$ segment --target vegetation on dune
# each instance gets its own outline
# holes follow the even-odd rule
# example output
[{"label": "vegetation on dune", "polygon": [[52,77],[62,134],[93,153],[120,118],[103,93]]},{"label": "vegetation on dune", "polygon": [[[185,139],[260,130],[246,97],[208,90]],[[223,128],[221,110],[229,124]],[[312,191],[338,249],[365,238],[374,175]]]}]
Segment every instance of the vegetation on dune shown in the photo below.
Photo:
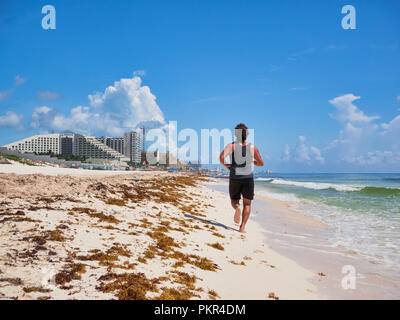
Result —
[{"label": "vegetation on dune", "polygon": [[0,154],[0,164],[11,164],[11,162],[10,162],[4,157]]},{"label": "vegetation on dune", "polygon": [[36,164],[27,159],[20,157],[16,155],[0,153],[0,163],[5,164],[9,164],[10,162],[6,160],[9,160],[32,166],[36,166]]}]

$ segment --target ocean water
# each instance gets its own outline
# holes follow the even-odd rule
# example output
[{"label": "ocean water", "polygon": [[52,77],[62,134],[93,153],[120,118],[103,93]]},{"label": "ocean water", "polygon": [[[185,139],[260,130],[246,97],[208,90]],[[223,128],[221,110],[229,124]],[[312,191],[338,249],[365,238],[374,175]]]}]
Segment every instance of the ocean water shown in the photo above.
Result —
[{"label": "ocean water", "polygon": [[256,193],[280,200],[289,202],[292,208],[310,215],[327,224],[333,229],[334,238],[330,239],[333,247],[342,248],[349,250],[387,267],[397,273],[400,272],[400,174],[286,174],[268,175],[256,175]]}]

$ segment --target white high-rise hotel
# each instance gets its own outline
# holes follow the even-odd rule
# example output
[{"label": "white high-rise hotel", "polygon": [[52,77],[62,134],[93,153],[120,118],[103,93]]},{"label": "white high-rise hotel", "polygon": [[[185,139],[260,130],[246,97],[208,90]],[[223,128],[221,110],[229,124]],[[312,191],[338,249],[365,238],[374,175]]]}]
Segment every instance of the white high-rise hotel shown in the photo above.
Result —
[{"label": "white high-rise hotel", "polygon": [[44,153],[51,152],[57,154],[61,154],[60,138],[60,134],[45,134],[41,135],[37,135],[20,140],[10,144],[3,146],[10,150],[15,150],[24,153]]},{"label": "white high-rise hotel", "polygon": [[23,153],[52,153],[57,154],[83,156],[90,160],[101,161],[122,161],[127,162],[131,161],[140,165],[141,156],[140,141],[141,141],[139,133],[135,132],[129,132],[124,135],[124,138],[109,138],[105,137],[99,138],[78,134],[44,134],[32,136],[3,146],[10,150],[14,150]]},{"label": "white high-rise hotel", "polygon": [[125,156],[129,158],[131,162],[138,164],[142,163],[141,162],[141,138],[139,133],[134,131],[133,131],[124,134],[124,152]]}]

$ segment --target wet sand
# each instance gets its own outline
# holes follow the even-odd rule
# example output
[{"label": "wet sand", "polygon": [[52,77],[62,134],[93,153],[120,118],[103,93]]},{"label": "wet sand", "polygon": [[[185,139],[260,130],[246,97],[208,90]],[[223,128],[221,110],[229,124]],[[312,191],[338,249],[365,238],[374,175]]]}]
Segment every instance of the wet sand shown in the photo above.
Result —
[{"label": "wet sand", "polygon": [[[290,205],[286,202],[257,195],[256,187],[256,196],[253,205],[251,219],[259,224],[262,228],[266,245],[273,250],[295,261],[300,265],[311,271],[315,275],[310,281],[318,288],[317,293],[330,299],[398,299],[400,295],[400,284],[397,277],[388,271],[380,264],[344,248],[338,247],[331,242],[334,230],[328,225],[313,218],[305,213],[299,212],[291,209]],[[220,179],[218,184],[214,188],[227,194],[227,182]],[[348,286],[353,283],[346,280],[349,276],[353,266],[355,273],[355,290]]]}]

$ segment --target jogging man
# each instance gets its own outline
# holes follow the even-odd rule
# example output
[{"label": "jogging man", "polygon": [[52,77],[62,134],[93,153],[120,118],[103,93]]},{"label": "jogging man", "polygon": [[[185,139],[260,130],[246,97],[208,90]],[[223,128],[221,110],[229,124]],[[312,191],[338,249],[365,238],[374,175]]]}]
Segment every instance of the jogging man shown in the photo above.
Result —
[{"label": "jogging man", "polygon": [[[239,231],[245,234],[245,226],[250,215],[251,207],[251,202],[254,197],[254,188],[253,165],[258,166],[263,166],[264,164],[263,160],[259,153],[257,147],[250,143],[246,142],[248,134],[248,129],[246,125],[240,122],[235,128],[235,133],[236,141],[225,146],[224,150],[220,153],[220,163],[226,167],[230,171],[229,182],[229,192],[232,206],[235,210],[234,221],[237,224],[241,223]],[[243,196],[243,202],[242,219],[240,223],[240,218],[241,209],[239,201]],[[225,158],[230,156],[231,160],[231,164],[225,164]]]}]

